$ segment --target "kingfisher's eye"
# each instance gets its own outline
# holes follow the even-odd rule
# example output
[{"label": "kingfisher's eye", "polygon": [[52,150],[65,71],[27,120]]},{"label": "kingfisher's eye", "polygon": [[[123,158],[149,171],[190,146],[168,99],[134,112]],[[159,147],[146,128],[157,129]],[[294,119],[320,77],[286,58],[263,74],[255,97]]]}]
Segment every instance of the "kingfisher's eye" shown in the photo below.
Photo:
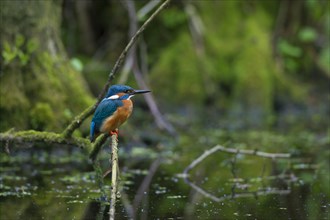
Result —
[{"label": "kingfisher's eye", "polygon": [[123,92],[128,93],[132,93],[134,91],[132,90],[126,90]]}]

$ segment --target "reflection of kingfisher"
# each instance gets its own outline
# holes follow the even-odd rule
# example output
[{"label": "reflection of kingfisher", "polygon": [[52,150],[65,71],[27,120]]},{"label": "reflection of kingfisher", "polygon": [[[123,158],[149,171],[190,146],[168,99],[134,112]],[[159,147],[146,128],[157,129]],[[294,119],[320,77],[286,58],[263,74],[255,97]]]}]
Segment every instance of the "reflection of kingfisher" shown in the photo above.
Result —
[{"label": "reflection of kingfisher", "polygon": [[106,96],[100,103],[97,108],[94,114],[90,127],[90,139],[92,143],[100,133],[109,133],[110,135],[118,133],[118,127],[125,122],[132,112],[133,108],[133,102],[129,99],[136,94],[140,94],[150,92],[149,90],[135,90],[129,86],[123,85],[114,85],[110,87]]}]

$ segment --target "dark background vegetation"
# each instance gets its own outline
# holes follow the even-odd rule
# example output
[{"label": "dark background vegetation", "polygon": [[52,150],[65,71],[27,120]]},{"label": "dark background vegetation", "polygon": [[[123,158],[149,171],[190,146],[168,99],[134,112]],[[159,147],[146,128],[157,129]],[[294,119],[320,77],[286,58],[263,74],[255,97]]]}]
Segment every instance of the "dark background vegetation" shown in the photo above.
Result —
[{"label": "dark background vegetation", "polygon": [[[215,112],[212,121],[221,125],[220,117],[224,115],[251,125],[275,126],[280,122],[279,115],[290,110],[295,116],[311,112],[315,116],[311,123],[325,123],[321,116],[327,113],[329,77],[329,1],[174,1],[166,11],[158,16],[144,33],[138,44],[138,59],[145,79],[164,113],[182,113],[188,116],[196,113]],[[19,129],[61,129],[73,117],[92,102],[94,96],[98,94],[106,80],[112,66],[129,39],[129,26],[130,20],[124,2],[116,1],[68,1],[14,1],[10,4],[2,2],[2,38],[1,107],[1,131],[15,127]],[[119,74],[113,83],[124,83],[137,87],[133,74]],[[137,10],[141,9],[148,1],[136,1]],[[138,23],[142,23],[149,15],[140,15],[138,10]]]},{"label": "dark background vegetation", "polygon": [[[175,135],[158,128],[146,102],[142,97],[134,97],[135,109],[129,120],[120,130],[119,142],[122,177],[129,200],[133,200],[140,185],[155,158],[163,157],[157,166],[149,191],[138,212],[142,219],[179,217],[207,219],[213,219],[220,215],[223,219],[244,218],[248,212],[258,219],[272,216],[276,219],[325,219],[329,214],[329,137],[330,19],[329,0],[288,1],[284,0],[264,1],[172,0],[171,4],[153,20],[137,42],[135,55],[129,57],[111,84],[126,84],[136,88],[142,88],[137,78],[142,75],[144,83],[150,89],[163,117],[176,129]],[[148,0],[134,1],[135,11],[130,8],[126,1],[112,0],[95,1],[53,0],[42,1],[0,0],[1,29],[0,84],[0,133],[11,129],[61,132],[78,114],[94,103],[119,55],[131,37],[134,24],[141,25],[155,9],[147,10]],[[19,218],[18,210],[22,210],[23,216],[33,218],[37,215],[53,218],[53,213],[66,217],[92,219],[98,209],[95,199],[99,194],[93,188],[97,187],[90,161],[77,150],[37,144],[35,148],[23,151],[13,148],[10,157],[2,151],[1,158],[3,175],[0,179],[0,193],[2,197],[1,210],[9,218]],[[215,195],[230,194],[232,179],[248,178],[247,182],[256,188],[265,186],[252,177],[262,175],[276,177],[280,172],[298,177],[293,184],[276,180],[267,180],[266,185],[282,188],[288,184],[291,192],[288,196],[276,195],[257,199],[235,200],[223,203],[216,203],[204,198],[174,176],[179,173],[198,156],[216,144],[223,144],[234,149],[254,149],[277,153],[291,153],[294,158],[288,163],[250,157],[231,157],[221,154],[214,155],[193,171],[191,178]],[[78,137],[88,137],[90,118],[73,134]],[[104,166],[108,166],[108,154],[104,151],[100,158]],[[29,192],[37,193],[32,203],[29,199]],[[66,200],[77,194],[81,199]],[[67,210],[69,206],[72,212],[59,212],[53,210]],[[126,210],[121,202],[118,210]],[[144,214],[141,208],[149,210],[148,214]],[[137,66],[141,75],[136,73]]]}]

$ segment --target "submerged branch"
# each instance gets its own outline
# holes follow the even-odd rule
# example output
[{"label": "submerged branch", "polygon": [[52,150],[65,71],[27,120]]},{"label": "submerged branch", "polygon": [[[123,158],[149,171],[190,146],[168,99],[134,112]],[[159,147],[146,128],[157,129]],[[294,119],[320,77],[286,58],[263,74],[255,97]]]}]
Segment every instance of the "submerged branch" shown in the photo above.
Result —
[{"label": "submerged branch", "polygon": [[[232,148],[226,148],[220,145],[216,145],[216,146],[204,152],[204,153],[194,160],[186,167],[181,176],[187,184],[198,192],[214,201],[219,202],[229,199],[245,197],[255,197],[272,194],[277,194],[279,195],[288,194],[292,191],[289,189],[283,190],[279,189],[271,188],[262,189],[254,192],[235,192],[234,187],[232,192],[230,195],[226,195],[218,197],[199,186],[189,180],[189,171],[195,167],[200,163],[206,158],[214,153],[218,151],[235,154],[240,154],[253,155],[261,157],[269,158],[273,159],[280,158],[288,159],[292,156],[290,154],[280,153],[271,153],[263,152],[255,150],[243,150]],[[296,177],[293,175],[287,176],[279,175],[271,178],[281,178],[285,179],[288,178],[292,181],[296,181]],[[235,173],[233,173],[235,180],[237,179]]]},{"label": "submerged branch", "polygon": [[270,158],[274,159],[277,158],[285,158],[287,159],[291,157],[291,154],[281,153],[271,153],[263,152],[256,150],[248,150],[231,148],[227,148],[220,145],[216,145],[216,146],[206,151],[192,162],[189,166],[187,166],[183,173],[184,175],[188,175],[188,172],[192,169],[198,164],[202,162],[205,158],[218,151],[227,152],[225,153],[240,154],[253,155],[261,157]]},{"label": "submerged branch", "polygon": [[102,90],[99,95],[97,101],[94,105],[89,107],[85,110],[71,122],[63,132],[63,136],[66,137],[71,137],[73,132],[78,128],[79,128],[83,121],[94,112],[96,108],[100,102],[103,98],[110,85],[111,81],[114,79],[115,75],[118,71],[124,61],[127,54],[130,49],[134,44],[145,29],[149,24],[159,13],[161,11],[168,5],[171,0],[167,0],[162,4],[158,7],[158,8],[144,23],[137,31],[131,39],[118,58],[115,64],[109,74],[108,79]]},{"label": "submerged branch", "polygon": [[219,197],[216,196],[212,193],[207,192],[207,191],[193,183],[185,177],[185,182],[194,189],[198,192],[202,194],[204,196],[216,202],[221,202],[225,200],[238,198],[249,197],[255,197],[264,196],[272,194],[277,195],[285,195],[290,193],[292,191],[289,189],[274,189],[276,188],[261,189],[256,191],[246,192],[233,192],[232,194],[226,195]]}]

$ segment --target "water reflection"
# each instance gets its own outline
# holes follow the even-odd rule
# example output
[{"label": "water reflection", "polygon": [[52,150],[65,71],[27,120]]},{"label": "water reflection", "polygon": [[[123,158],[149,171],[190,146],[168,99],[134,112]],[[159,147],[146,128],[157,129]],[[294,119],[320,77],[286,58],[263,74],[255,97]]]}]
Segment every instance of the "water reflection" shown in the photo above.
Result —
[{"label": "water reflection", "polygon": [[[286,146],[293,143],[300,146],[299,151],[295,148],[294,157],[289,159],[277,159],[261,158],[254,155],[241,155],[218,152],[210,155],[185,173],[183,171],[208,148],[201,149],[202,144],[190,137],[180,139],[177,146],[170,148],[168,152],[154,153],[152,157],[142,153],[143,149],[139,149],[139,157],[126,153],[120,156],[121,182],[116,211],[117,219],[252,219],[327,219],[329,214],[329,192],[328,183],[329,179],[326,149],[328,142],[320,139],[301,140],[286,138],[277,138],[268,134],[262,134],[258,137],[254,134],[241,137],[231,136],[232,143],[228,146],[232,148],[251,149],[240,143],[246,143],[255,146],[265,146],[264,141],[275,144],[277,148],[262,148],[266,152],[289,152]],[[99,181],[91,163],[79,149],[67,150],[45,147],[33,153],[26,149],[12,149],[10,157],[5,153],[1,153],[0,199],[1,219],[107,219],[109,206],[108,197],[110,190],[110,174],[104,179],[103,187],[99,188]],[[225,143],[228,139],[228,134],[219,132],[208,140],[208,144]],[[100,164],[104,171],[109,166],[107,152],[103,152],[104,157],[100,159]],[[318,154],[322,149],[325,154]]]},{"label": "water reflection", "polygon": [[[260,157],[269,158],[272,160],[272,166],[271,170],[277,170],[276,165],[276,160],[281,159],[290,159],[291,155],[282,153],[278,154],[263,152],[255,150],[249,150],[228,148],[218,145],[206,151],[201,155],[190,163],[185,169],[182,175],[178,175],[183,178],[186,183],[198,192],[204,196],[216,202],[221,202],[228,199],[233,199],[247,197],[256,197],[274,194],[281,195],[285,195],[290,193],[290,188],[287,183],[289,183],[297,181],[297,177],[289,170],[290,175],[287,175],[279,173],[278,175],[263,177],[244,179],[238,177],[236,173],[236,164],[238,156],[245,155],[252,155],[256,157]],[[205,160],[208,157],[217,152],[217,151],[221,151],[227,153],[236,154],[231,164],[232,167],[231,170],[234,179],[229,179],[230,182],[234,182],[231,188],[231,193],[229,194],[218,197],[192,182],[189,178],[189,171],[190,171]],[[267,185],[264,180],[270,180],[274,180],[272,179],[281,180],[284,184],[286,189],[271,188],[271,185]],[[252,184],[260,183],[262,181],[262,187],[258,187],[258,190],[254,191],[248,190],[253,187]],[[263,168],[262,176],[264,172],[264,166]],[[207,179],[209,177],[204,177]],[[240,192],[242,190],[245,192]]]}]

